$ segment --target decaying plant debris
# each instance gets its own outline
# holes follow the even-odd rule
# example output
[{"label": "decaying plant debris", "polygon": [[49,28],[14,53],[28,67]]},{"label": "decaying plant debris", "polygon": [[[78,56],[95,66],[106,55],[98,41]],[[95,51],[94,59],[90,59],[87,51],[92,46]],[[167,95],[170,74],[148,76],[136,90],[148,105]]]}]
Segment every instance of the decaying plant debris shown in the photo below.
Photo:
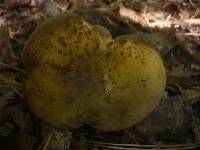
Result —
[{"label": "decaying plant debris", "polygon": [[[83,1],[75,0],[71,1],[65,0],[51,0],[47,1],[43,0],[0,0],[0,81],[0,149],[22,149],[26,150],[35,149],[41,150],[54,149],[64,150],[69,148],[73,150],[86,149],[159,149],[194,149],[199,147],[200,137],[200,113],[199,109],[200,105],[200,65],[200,44],[200,12],[199,10],[200,4],[199,0],[182,0],[178,1],[162,0],[123,0],[119,1],[115,0],[110,0],[106,1],[102,0]],[[137,38],[154,46],[162,56],[166,66],[168,77],[167,86],[161,102],[154,112],[137,125],[129,129],[120,132],[106,133],[98,131],[86,126],[76,130],[70,131],[62,131],[51,128],[39,122],[29,111],[24,99],[22,85],[24,75],[23,64],[21,60],[22,50],[27,39],[30,34],[40,22],[48,17],[53,16],[59,13],[75,11],[78,12],[81,10],[95,10],[107,14],[103,17],[97,17],[94,19],[101,18],[97,21],[108,28],[113,26],[113,32],[131,33]],[[11,145],[11,147],[6,146]]]}]

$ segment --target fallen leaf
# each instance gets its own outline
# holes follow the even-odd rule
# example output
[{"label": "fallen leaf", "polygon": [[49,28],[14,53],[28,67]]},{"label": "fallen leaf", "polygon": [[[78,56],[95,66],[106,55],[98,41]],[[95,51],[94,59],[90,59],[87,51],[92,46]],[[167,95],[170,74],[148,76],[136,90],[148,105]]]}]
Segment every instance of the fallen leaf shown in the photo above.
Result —
[{"label": "fallen leaf", "polygon": [[10,42],[9,31],[8,27],[2,26],[4,27],[0,27],[0,38],[1,36],[0,41],[0,61],[5,61],[5,59],[7,59],[14,58],[15,56]]}]

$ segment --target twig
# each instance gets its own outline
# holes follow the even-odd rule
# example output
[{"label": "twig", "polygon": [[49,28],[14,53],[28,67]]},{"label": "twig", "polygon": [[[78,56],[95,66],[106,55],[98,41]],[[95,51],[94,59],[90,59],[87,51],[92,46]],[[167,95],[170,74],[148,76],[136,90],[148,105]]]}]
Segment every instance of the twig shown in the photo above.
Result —
[{"label": "twig", "polygon": [[171,14],[166,18],[165,23],[166,25],[168,23],[171,17]]},{"label": "twig", "polygon": [[51,141],[53,137],[53,134],[51,132],[50,134],[47,138],[47,140],[44,145],[43,150],[47,150],[48,148],[48,146]]},{"label": "twig", "polygon": [[139,142],[137,141],[135,135],[133,135],[127,130],[125,130],[125,132],[134,143],[138,142],[137,143]]},{"label": "twig", "polygon": [[0,75],[0,81],[2,81],[9,86],[21,87],[23,85],[20,83],[11,81],[7,81],[4,77]]},{"label": "twig", "polygon": [[15,71],[19,71],[20,72],[25,73],[25,71],[21,69],[16,67],[9,64],[3,63],[5,62],[0,61],[0,71],[3,70],[10,69]]},{"label": "twig", "polygon": [[195,13],[196,14],[192,15],[190,19],[193,19],[197,17],[195,16],[198,16],[200,12],[200,8],[198,8]]},{"label": "twig", "polygon": [[197,26],[199,26],[200,24],[200,19],[187,19],[183,20],[184,22],[190,25]]},{"label": "twig", "polygon": [[121,4],[119,11],[120,16],[129,18],[130,20],[131,18],[131,21],[138,23],[144,26],[147,26],[147,24],[144,18],[140,15],[134,11],[131,10],[126,8],[122,5]]},{"label": "twig", "polygon": [[189,32],[191,33],[177,33],[175,34],[179,35],[192,36],[200,36],[200,33],[193,33]]},{"label": "twig", "polygon": [[167,49],[161,53],[162,58],[163,57],[167,55],[165,54],[169,54],[169,51],[170,53],[173,49],[178,43],[178,41],[175,42]]},{"label": "twig", "polygon": [[[122,5],[121,4],[119,11],[120,16],[127,18],[134,22],[138,23],[144,26],[148,26],[148,27],[152,28],[156,27],[161,28],[167,27],[168,28],[172,27],[173,25],[178,26],[186,25],[191,26],[199,26],[200,24],[200,19],[196,18],[198,19],[188,19],[180,20],[173,18],[173,20],[171,20],[171,16],[169,15],[164,21],[160,21],[154,20],[154,22],[149,22],[147,18],[146,21],[144,16],[139,14],[133,10],[128,9],[126,8]],[[152,15],[151,17],[153,17]]]},{"label": "twig", "polygon": [[105,148],[121,150],[127,150],[144,149],[158,149],[173,150],[173,149],[175,150],[192,149],[200,147],[200,143],[194,143],[184,144],[168,145],[147,145],[131,144],[117,144],[111,143],[95,142],[89,142],[88,145],[93,146]]},{"label": "twig", "polygon": [[193,0],[189,0],[190,3],[193,8],[195,8],[195,4],[191,1]]},{"label": "twig", "polygon": [[53,137],[53,133],[51,131],[45,138],[42,143],[37,150],[48,150],[48,146],[50,143]]}]

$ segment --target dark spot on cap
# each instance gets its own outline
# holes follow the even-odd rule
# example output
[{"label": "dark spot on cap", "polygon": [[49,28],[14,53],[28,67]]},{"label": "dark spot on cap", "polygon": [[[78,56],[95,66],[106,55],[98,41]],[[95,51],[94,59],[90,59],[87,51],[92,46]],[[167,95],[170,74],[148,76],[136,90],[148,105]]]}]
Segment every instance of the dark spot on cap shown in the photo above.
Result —
[{"label": "dark spot on cap", "polygon": [[67,54],[72,55],[72,50],[69,50],[69,53]]},{"label": "dark spot on cap", "polygon": [[96,50],[99,50],[100,46],[100,43],[98,42],[96,42]]},{"label": "dark spot on cap", "polygon": [[50,29],[49,28],[48,32],[50,36],[53,36],[54,34],[54,30]]},{"label": "dark spot on cap", "polygon": [[105,52],[105,59],[107,60],[111,58],[112,54],[111,52],[107,52],[106,54]]},{"label": "dark spot on cap", "polygon": [[92,56],[91,53],[87,52],[86,53],[87,57],[91,57]]},{"label": "dark spot on cap", "polygon": [[133,53],[134,52],[130,49],[129,48],[128,57],[131,57]]},{"label": "dark spot on cap", "polygon": [[140,64],[143,64],[144,66],[145,62],[144,60],[139,61],[142,63]]},{"label": "dark spot on cap", "polygon": [[116,69],[118,65],[117,64],[112,67],[115,69]]},{"label": "dark spot on cap", "polygon": [[125,44],[127,41],[127,39],[123,38],[122,38],[118,41],[122,44]]},{"label": "dark spot on cap", "polygon": [[41,93],[43,92],[39,89],[38,92]]},{"label": "dark spot on cap", "polygon": [[133,43],[136,45],[138,45],[138,43],[136,42]]},{"label": "dark spot on cap", "polygon": [[66,52],[63,52],[63,55],[66,56],[67,56]]},{"label": "dark spot on cap", "polygon": [[58,37],[58,39],[57,39],[59,43],[62,47],[66,47],[67,46],[66,41],[64,37]]},{"label": "dark spot on cap", "polygon": [[146,81],[147,80],[143,79],[141,80],[140,80],[142,84],[143,87],[146,87]]},{"label": "dark spot on cap", "polygon": [[108,95],[104,98],[106,102],[106,103],[111,104],[111,99],[110,95]]}]

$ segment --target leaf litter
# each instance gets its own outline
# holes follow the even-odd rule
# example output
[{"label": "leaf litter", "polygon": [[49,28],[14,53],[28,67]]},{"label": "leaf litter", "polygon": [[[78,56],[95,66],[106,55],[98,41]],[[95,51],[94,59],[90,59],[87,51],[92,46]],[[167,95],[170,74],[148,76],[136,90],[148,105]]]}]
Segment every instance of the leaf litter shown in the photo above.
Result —
[{"label": "leaf litter", "polygon": [[[200,104],[200,53],[199,49],[200,33],[200,2],[196,0],[165,1],[159,0],[110,0],[106,1],[102,0],[52,0],[48,1],[42,0],[1,0],[0,3],[0,140],[6,139],[9,145],[16,145],[15,141],[21,141],[15,148],[27,150],[42,150],[53,149],[57,150],[74,149],[80,150],[81,149],[144,149],[194,149],[200,146],[200,114],[199,110]],[[130,28],[131,32],[137,38],[154,46],[161,54],[167,68],[168,80],[166,91],[160,104],[157,109],[140,123],[133,127],[125,131],[121,131],[114,133],[103,133],[86,126],[80,129],[73,131],[62,131],[55,129],[48,129],[29,112],[24,99],[22,86],[24,73],[21,59],[23,47],[29,35],[41,21],[51,16],[66,12],[80,11],[81,10],[91,10],[100,11],[107,14],[107,22],[99,22],[111,26],[118,25],[118,29],[126,33],[129,30],[124,30],[124,26]],[[27,147],[20,148],[27,143]],[[46,134],[43,133],[45,129]]]}]

